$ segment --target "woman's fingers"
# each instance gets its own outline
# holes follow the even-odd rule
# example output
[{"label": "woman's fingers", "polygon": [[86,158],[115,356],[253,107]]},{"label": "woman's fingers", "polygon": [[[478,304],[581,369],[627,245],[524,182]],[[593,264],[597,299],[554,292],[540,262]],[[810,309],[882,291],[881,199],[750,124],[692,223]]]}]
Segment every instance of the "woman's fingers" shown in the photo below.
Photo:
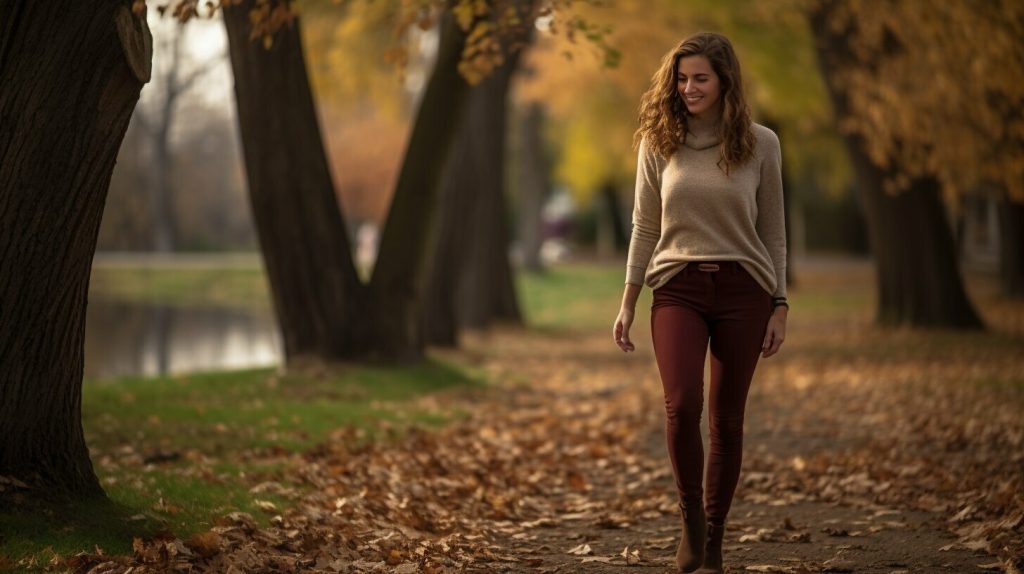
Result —
[{"label": "woman's fingers", "polygon": [[625,324],[621,319],[617,320],[613,330],[615,343],[625,352],[631,351],[635,348],[629,338],[629,325]]},{"label": "woman's fingers", "polygon": [[762,346],[763,357],[767,358],[777,353],[781,347],[784,337],[775,325],[770,325]]}]

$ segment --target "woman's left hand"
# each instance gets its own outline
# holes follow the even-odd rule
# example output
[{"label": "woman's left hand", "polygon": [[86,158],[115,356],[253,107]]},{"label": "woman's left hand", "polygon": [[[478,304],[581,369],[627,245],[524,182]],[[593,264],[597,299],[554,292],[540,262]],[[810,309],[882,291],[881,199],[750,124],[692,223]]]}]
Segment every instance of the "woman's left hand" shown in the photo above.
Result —
[{"label": "woman's left hand", "polygon": [[778,352],[785,338],[786,322],[788,312],[788,308],[784,306],[780,306],[775,308],[768,322],[765,337],[762,346],[763,357],[767,358]]}]

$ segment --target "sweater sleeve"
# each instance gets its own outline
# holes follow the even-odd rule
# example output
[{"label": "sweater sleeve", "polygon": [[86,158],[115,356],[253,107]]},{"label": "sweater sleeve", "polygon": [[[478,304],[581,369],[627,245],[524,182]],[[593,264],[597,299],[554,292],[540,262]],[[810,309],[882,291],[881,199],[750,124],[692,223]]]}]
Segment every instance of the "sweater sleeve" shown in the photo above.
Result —
[{"label": "sweater sleeve", "polygon": [[647,268],[661,233],[661,214],[662,208],[660,188],[661,174],[660,159],[656,150],[650,149],[645,138],[640,144],[639,148],[635,190],[635,198],[632,216],[632,232],[628,250],[626,283],[643,285]]},{"label": "sweater sleeve", "polygon": [[785,231],[785,216],[782,177],[782,162],[780,141],[773,131],[768,130],[762,142],[765,146],[761,161],[760,182],[757,191],[757,200],[758,214],[756,224],[756,231],[771,257],[777,280],[777,286],[773,297],[786,297],[786,261],[787,249]]}]

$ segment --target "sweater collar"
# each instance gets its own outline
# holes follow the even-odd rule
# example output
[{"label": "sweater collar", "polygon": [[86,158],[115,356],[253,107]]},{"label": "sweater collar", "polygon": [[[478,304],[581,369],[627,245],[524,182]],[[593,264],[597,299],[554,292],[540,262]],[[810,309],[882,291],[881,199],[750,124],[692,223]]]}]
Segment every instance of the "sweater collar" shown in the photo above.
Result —
[{"label": "sweater collar", "polygon": [[718,130],[721,116],[702,118],[690,115],[686,116],[688,127],[684,145],[692,149],[699,150],[705,149],[716,146],[720,143],[721,139]]}]

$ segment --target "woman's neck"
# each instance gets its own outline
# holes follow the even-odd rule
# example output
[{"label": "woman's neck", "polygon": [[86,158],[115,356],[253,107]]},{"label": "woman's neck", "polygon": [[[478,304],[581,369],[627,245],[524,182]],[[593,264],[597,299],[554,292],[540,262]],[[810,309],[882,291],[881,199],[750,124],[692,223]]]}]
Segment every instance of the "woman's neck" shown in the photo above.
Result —
[{"label": "woman's neck", "polygon": [[722,111],[720,103],[716,103],[715,107],[705,111],[699,115],[689,115],[687,119],[688,126],[694,133],[711,131],[716,130],[721,119]]},{"label": "woman's neck", "polygon": [[705,149],[716,146],[720,141],[719,125],[721,120],[721,110],[719,106],[714,109],[708,110],[699,116],[691,115],[687,116],[686,120],[688,133],[685,137],[685,146],[695,149]]}]

